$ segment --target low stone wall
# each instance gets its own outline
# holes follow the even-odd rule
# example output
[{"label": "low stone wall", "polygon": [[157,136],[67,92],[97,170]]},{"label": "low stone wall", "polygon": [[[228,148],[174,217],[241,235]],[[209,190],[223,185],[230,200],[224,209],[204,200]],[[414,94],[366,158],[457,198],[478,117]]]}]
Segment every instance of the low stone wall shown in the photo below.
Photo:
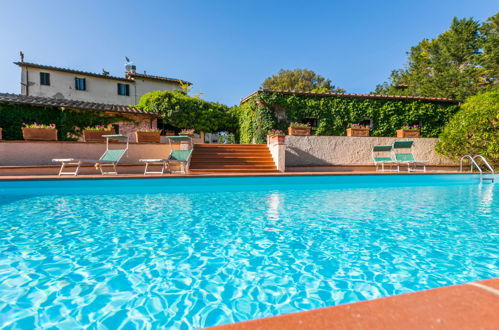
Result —
[{"label": "low stone wall", "polygon": [[340,165],[373,165],[371,153],[373,145],[393,145],[394,141],[399,140],[410,140],[414,141],[413,152],[416,159],[429,161],[429,165],[441,166],[452,165],[457,165],[454,161],[435,154],[434,147],[438,139],[434,138],[422,138],[404,139],[392,137],[357,137],[335,136],[286,136],[286,166],[317,166]]},{"label": "low stone wall", "polygon": [[[48,165],[57,165],[51,159],[58,158],[76,158],[99,159],[106,149],[105,143],[92,143],[61,141],[0,141],[0,166],[25,166]],[[170,152],[170,146],[168,143],[144,144],[130,143],[128,152],[119,163],[124,164],[139,164],[139,159],[150,158],[167,158]],[[120,144],[111,144],[113,148],[119,148]],[[172,147],[179,148],[178,144]]]}]

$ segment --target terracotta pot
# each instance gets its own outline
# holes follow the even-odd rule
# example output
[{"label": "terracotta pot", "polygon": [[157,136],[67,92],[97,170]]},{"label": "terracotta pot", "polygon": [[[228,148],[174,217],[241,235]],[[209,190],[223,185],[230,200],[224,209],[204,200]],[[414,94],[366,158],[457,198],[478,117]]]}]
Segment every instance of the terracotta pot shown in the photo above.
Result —
[{"label": "terracotta pot", "polygon": [[267,135],[267,143],[270,144],[285,144],[285,135]]},{"label": "terracotta pot", "polygon": [[370,128],[347,128],[347,136],[362,137],[369,137]]},{"label": "terracotta pot", "polygon": [[57,135],[58,131],[57,129],[41,128],[28,128],[24,127],[22,128],[23,138],[26,140],[34,140],[53,141],[57,141]]},{"label": "terracotta pot", "polygon": [[175,133],[173,132],[166,132],[165,131],[164,136],[175,136]]},{"label": "terracotta pot", "polygon": [[139,143],[160,143],[160,131],[149,132],[137,131],[135,132],[136,136],[136,141]]},{"label": "terracotta pot", "polygon": [[116,133],[112,130],[110,131],[100,130],[85,130],[83,131],[84,141],[87,142],[105,142],[107,139],[101,136],[105,135],[111,135]]},{"label": "terracotta pot", "polygon": [[288,127],[288,133],[289,135],[302,136],[309,136],[311,132],[311,127]]},{"label": "terracotta pot", "polygon": [[415,138],[420,137],[420,130],[418,129],[400,129],[396,131],[397,135],[397,137],[406,138]]}]

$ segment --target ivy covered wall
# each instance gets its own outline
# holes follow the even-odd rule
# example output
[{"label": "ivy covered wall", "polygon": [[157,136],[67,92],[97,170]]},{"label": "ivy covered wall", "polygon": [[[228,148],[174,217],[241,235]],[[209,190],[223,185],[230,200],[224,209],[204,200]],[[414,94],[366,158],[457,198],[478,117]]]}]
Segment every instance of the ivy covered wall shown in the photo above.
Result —
[{"label": "ivy covered wall", "polygon": [[265,143],[267,129],[280,129],[286,132],[289,122],[306,122],[313,118],[317,126],[312,130],[312,135],[324,135],[339,136],[346,135],[346,129],[350,123],[360,123],[369,118],[372,122],[371,136],[395,136],[398,129],[405,125],[421,124],[421,137],[438,137],[442,129],[459,107],[458,102],[450,102],[403,99],[378,99],[343,97],[339,95],[306,95],[272,92],[263,92],[257,93],[243,102],[240,106],[233,110],[239,121],[239,131],[240,143]]},{"label": "ivy covered wall", "polygon": [[88,126],[103,125],[123,121],[128,121],[130,120],[122,116],[114,116],[116,117],[105,116],[98,112],[93,112],[86,110],[71,110],[58,107],[47,107],[23,105],[0,104],[0,126],[3,130],[2,134],[4,140],[23,140],[21,127],[23,123],[55,124],[58,130],[58,139],[63,141],[66,140],[76,140],[82,133],[82,129]]}]

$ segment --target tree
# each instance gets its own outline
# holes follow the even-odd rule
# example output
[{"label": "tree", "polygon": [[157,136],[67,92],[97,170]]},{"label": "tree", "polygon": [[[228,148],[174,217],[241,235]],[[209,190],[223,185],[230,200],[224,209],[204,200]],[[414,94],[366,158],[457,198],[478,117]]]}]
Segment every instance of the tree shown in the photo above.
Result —
[{"label": "tree", "polygon": [[456,159],[466,154],[472,155],[481,154],[493,164],[499,164],[499,89],[496,88],[489,91],[481,93],[468,99],[462,106],[460,110],[456,113],[445,127],[440,135],[436,148],[437,153]]},{"label": "tree", "polygon": [[177,91],[159,91],[148,93],[142,96],[137,107],[143,110],[160,113],[164,123],[180,129],[185,128],[193,128],[199,132],[212,132],[227,131],[234,132],[237,128],[237,122],[229,110],[227,106],[218,103],[205,101],[198,97],[191,97],[184,92],[176,90]]},{"label": "tree", "polygon": [[271,90],[288,91],[313,92],[335,92],[344,93],[344,90],[331,84],[331,80],[325,78],[311,70],[303,69],[287,70],[281,69],[277,74],[267,78],[261,85],[262,88]]},{"label": "tree", "polygon": [[441,34],[435,39],[427,40],[426,38],[408,52],[408,63],[405,69],[392,71],[389,82],[377,86],[374,93],[437,97],[444,97],[462,100],[481,91],[489,89],[496,83],[498,75],[498,39],[497,31],[498,13],[482,24],[472,19],[460,19],[454,18],[449,29]]}]

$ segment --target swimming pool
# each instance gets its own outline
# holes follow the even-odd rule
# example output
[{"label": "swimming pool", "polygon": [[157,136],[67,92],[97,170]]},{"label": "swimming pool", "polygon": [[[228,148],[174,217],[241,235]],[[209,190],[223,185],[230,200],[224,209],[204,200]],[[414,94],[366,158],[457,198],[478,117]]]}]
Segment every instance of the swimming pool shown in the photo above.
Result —
[{"label": "swimming pool", "polygon": [[480,183],[476,175],[382,175],[378,176],[326,176],[93,180],[11,181],[0,182],[0,327],[32,328],[57,326],[66,330],[90,325],[100,328],[145,328],[158,326],[186,329],[210,326],[359,301],[499,276],[498,256],[499,234],[499,185]]}]

